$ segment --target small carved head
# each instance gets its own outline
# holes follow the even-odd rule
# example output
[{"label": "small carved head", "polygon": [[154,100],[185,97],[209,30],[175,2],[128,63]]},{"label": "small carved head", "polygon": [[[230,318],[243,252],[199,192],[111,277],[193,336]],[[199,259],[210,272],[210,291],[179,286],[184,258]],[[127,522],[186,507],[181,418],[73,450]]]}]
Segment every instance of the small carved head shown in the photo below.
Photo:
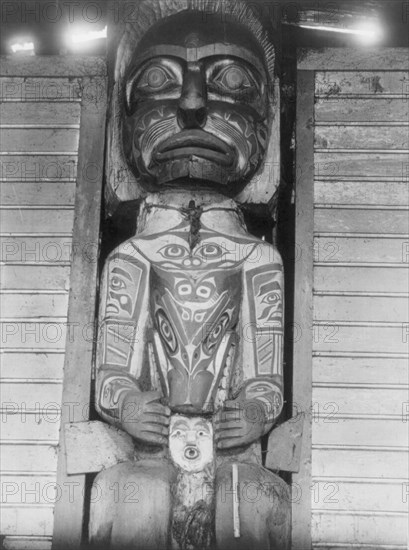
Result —
[{"label": "small carved head", "polygon": [[173,415],[170,424],[169,446],[170,454],[173,462],[183,470],[190,472],[197,472],[202,470],[213,462],[213,430],[211,422],[199,417],[190,417],[179,415]]}]

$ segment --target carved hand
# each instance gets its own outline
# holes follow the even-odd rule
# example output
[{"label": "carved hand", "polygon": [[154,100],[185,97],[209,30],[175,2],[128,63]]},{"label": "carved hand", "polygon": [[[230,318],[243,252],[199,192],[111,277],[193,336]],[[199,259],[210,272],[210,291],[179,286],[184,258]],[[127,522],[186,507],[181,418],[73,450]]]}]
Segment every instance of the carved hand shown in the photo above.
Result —
[{"label": "carved hand", "polygon": [[157,391],[142,392],[132,391],[126,395],[122,404],[121,427],[134,438],[147,443],[159,445],[167,445],[168,441],[170,416],[170,409],[160,403],[161,394]]},{"label": "carved hand", "polygon": [[264,407],[257,399],[247,400],[240,396],[234,400],[225,401],[224,408],[216,415],[215,428],[215,436],[217,448],[222,449],[227,449],[247,445],[258,440],[265,433],[266,417]]}]

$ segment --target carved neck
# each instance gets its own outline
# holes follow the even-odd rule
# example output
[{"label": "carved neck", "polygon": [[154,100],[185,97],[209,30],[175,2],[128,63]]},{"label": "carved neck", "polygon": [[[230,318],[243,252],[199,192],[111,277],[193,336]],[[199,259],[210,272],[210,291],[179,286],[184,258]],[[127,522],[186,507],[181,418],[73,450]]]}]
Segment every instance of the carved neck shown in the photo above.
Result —
[{"label": "carved neck", "polygon": [[151,234],[159,230],[163,232],[178,226],[189,217],[192,221],[195,217],[209,229],[213,229],[228,235],[233,235],[247,233],[241,213],[237,205],[233,200],[216,193],[205,193],[181,191],[176,191],[151,194],[141,204],[138,220],[136,235]]}]

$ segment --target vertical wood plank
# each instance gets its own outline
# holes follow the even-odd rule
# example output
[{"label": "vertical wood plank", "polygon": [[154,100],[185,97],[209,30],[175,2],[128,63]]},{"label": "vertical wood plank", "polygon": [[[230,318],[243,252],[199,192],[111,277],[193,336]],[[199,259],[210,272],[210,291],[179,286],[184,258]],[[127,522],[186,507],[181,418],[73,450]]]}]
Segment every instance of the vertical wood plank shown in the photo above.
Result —
[{"label": "vertical wood plank", "polygon": [[308,550],[311,546],[311,419],[312,379],[312,325],[313,321],[312,302],[313,272],[313,209],[314,187],[314,137],[313,133],[314,99],[314,71],[299,71],[297,78],[296,163],[296,219],[295,236],[296,244],[301,253],[295,265],[294,321],[301,327],[302,336],[294,345],[293,396],[293,409],[305,413],[305,419],[301,454],[300,471],[293,476],[292,541],[292,550]]},{"label": "vertical wood plank", "polygon": [[104,77],[83,78],[82,84],[88,92],[82,99],[78,166],[73,241],[80,245],[74,248],[71,260],[71,273],[68,318],[69,327],[74,327],[67,336],[63,387],[62,408],[57,475],[57,483],[60,488],[61,498],[56,502],[54,514],[54,532],[52,548],[56,550],[73,550],[81,547],[83,526],[85,475],[67,476],[64,434],[64,423],[84,420],[84,408],[88,406],[90,399],[93,344],[88,327],[92,327],[95,321],[97,268],[97,254],[99,238],[105,132],[106,100],[106,82]]}]

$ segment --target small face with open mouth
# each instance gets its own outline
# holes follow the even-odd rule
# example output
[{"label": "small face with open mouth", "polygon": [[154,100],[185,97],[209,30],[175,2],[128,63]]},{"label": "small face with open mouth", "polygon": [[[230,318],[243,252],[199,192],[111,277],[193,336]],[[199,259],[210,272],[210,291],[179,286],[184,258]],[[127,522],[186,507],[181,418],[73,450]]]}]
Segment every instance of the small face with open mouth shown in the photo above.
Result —
[{"label": "small face with open mouth", "polygon": [[202,470],[213,461],[213,433],[212,424],[206,420],[200,417],[191,417],[180,415],[173,415],[170,424],[169,446],[170,454],[173,462],[183,470],[190,472],[197,472]]},{"label": "small face with open mouth", "polygon": [[195,184],[218,185],[236,192],[245,185],[258,169],[264,157],[268,133],[267,75],[259,48],[247,31],[235,24],[225,24],[219,29],[217,25],[210,32],[201,19],[190,16],[177,16],[177,25],[175,20],[164,23],[146,36],[137,51],[126,81],[125,92],[125,116],[123,122],[123,147],[128,162],[137,176],[147,183],[155,186],[189,181]]}]

